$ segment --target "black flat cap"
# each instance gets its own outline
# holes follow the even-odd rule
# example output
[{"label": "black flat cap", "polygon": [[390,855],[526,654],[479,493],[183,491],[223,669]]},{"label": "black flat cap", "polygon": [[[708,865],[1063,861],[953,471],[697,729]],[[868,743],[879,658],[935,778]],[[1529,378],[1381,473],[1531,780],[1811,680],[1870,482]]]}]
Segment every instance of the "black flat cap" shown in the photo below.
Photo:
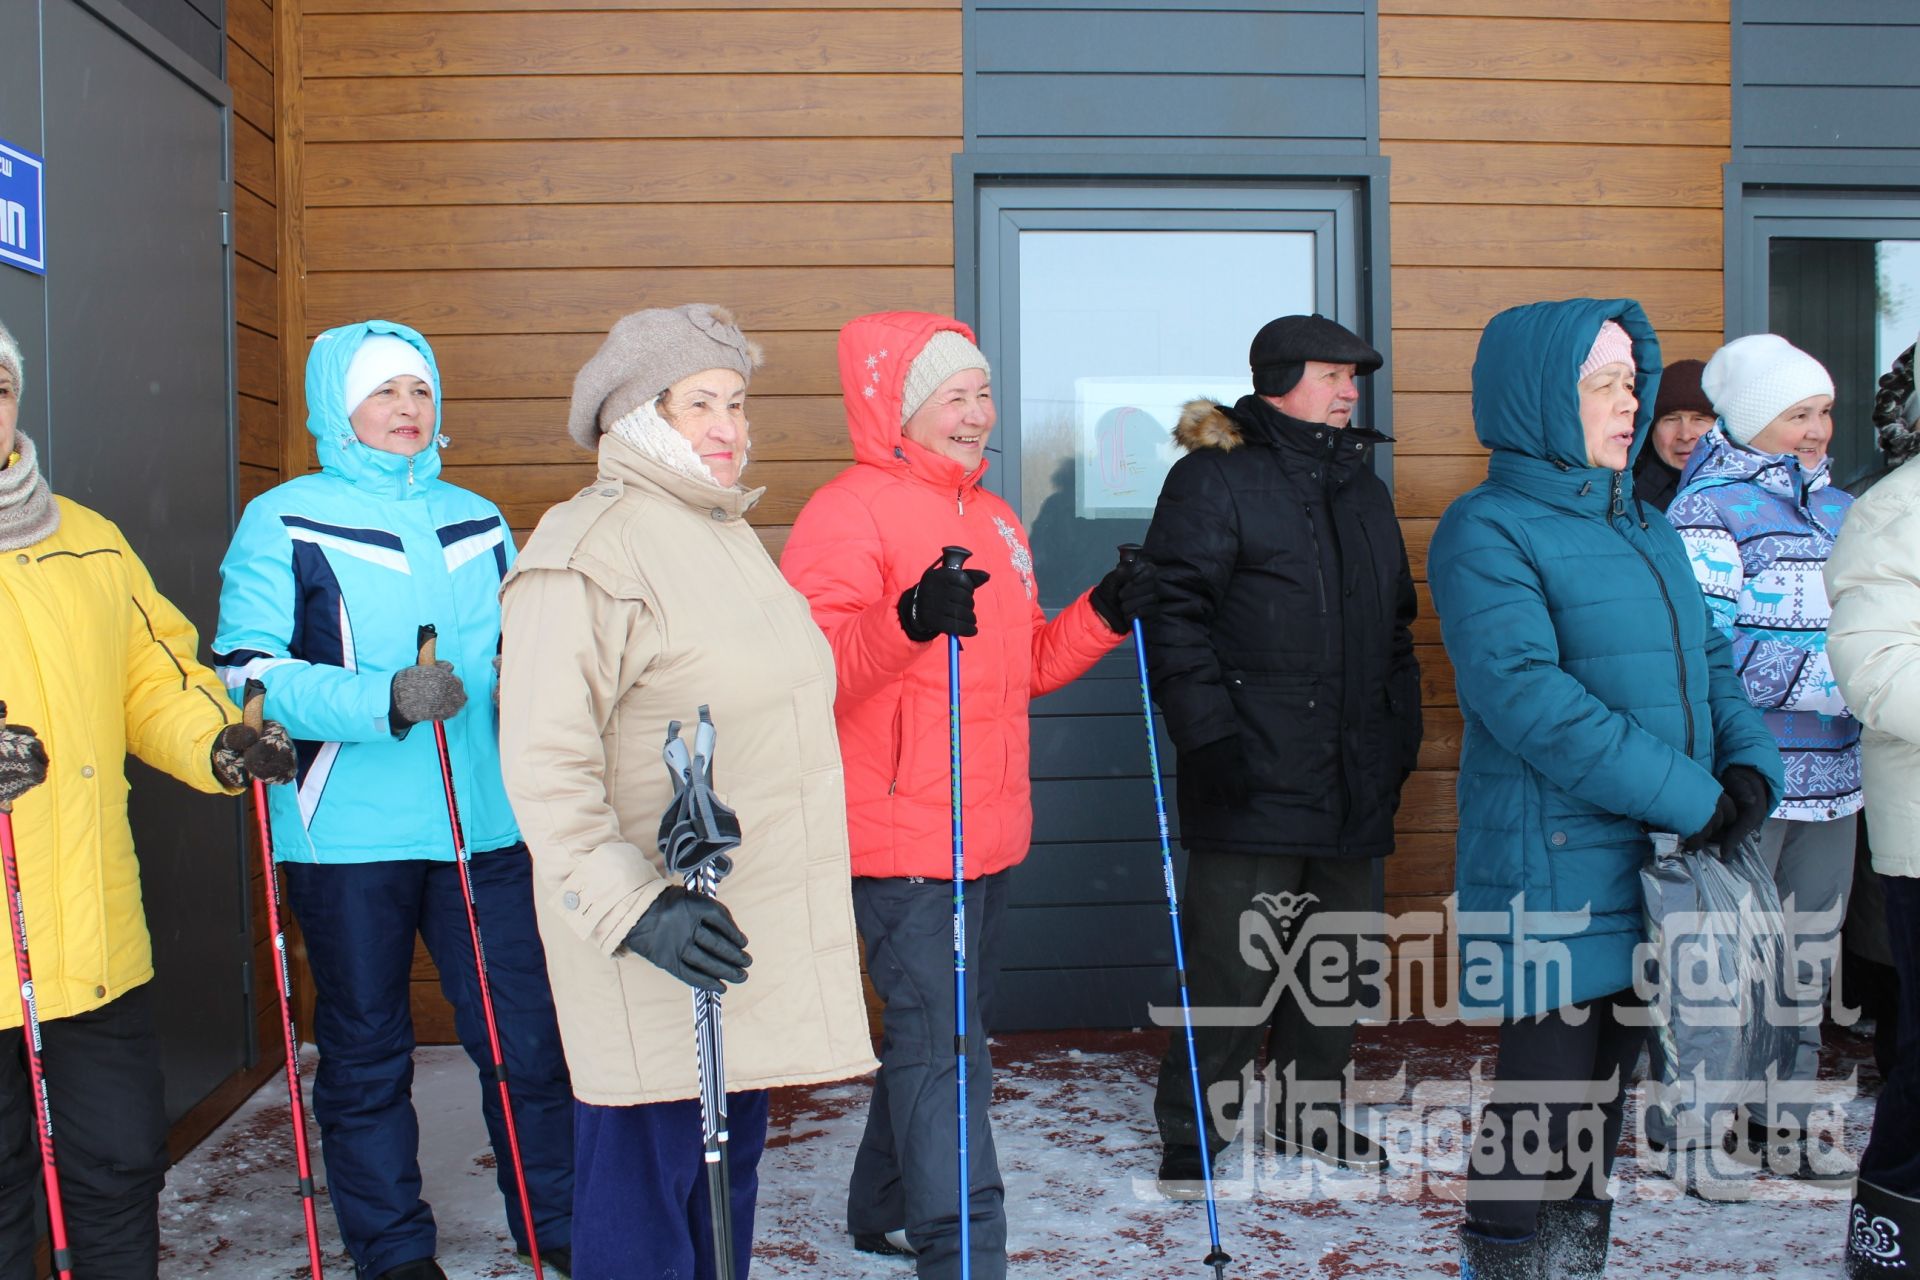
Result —
[{"label": "black flat cap", "polygon": [[1357,335],[1336,322],[1318,315],[1288,315],[1272,320],[1260,329],[1251,343],[1249,357],[1256,393],[1283,396],[1297,381],[1305,361],[1355,365],[1358,376],[1376,372],[1384,362],[1380,354]]}]

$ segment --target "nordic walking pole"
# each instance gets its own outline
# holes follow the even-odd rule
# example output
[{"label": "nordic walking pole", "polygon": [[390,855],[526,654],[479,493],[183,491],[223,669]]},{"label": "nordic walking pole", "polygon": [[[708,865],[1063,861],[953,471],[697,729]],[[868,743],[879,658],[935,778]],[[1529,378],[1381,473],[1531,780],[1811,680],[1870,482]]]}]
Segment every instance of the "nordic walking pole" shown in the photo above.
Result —
[{"label": "nordic walking pole", "polygon": [[[968,1137],[968,1073],[967,1062],[965,865],[964,861],[959,637],[947,635],[950,736],[950,767],[953,867],[953,927],[958,1164],[959,1252],[961,1280],[970,1280],[970,1163]],[[966,547],[946,546],[942,553],[942,568],[960,572],[971,553]]]},{"label": "nordic walking pole", "polygon": [[[291,1006],[290,980],[286,941],[280,915],[281,897],[275,862],[265,783],[255,776],[250,783],[265,880],[264,889],[268,923],[276,957],[275,974],[280,1010],[297,1168],[313,1280],[323,1280],[322,1256],[300,1078],[297,1037]],[[266,688],[259,679],[246,680],[243,695],[243,723],[259,732],[264,722],[263,706]]]},{"label": "nordic walking pole", "polygon": [[[1222,1249],[1211,1169],[1210,1131],[1203,1102],[1186,974],[1173,861],[1169,841],[1166,806],[1158,756],[1142,624],[1137,617],[1131,623],[1146,734],[1149,765],[1154,794],[1165,891],[1169,909],[1176,976],[1179,990],[1197,1137],[1200,1148],[1211,1250],[1202,1264],[1213,1268],[1217,1280],[1222,1280],[1231,1257]],[[1128,543],[1118,546],[1121,562],[1130,563],[1138,558],[1140,545]]]},{"label": "nordic walking pole", "polygon": [[[470,872],[470,864],[458,808],[444,723],[435,719],[433,729],[448,810],[455,855],[473,947],[478,984],[489,1037],[493,1070],[498,1085],[504,1121],[535,1280],[545,1280],[539,1255],[534,1222],[508,1086],[508,1078],[487,973]],[[424,624],[418,630],[419,664],[427,667],[434,664],[437,630],[432,624]]]},{"label": "nordic walking pole", "polygon": [[[56,1163],[51,1109],[41,1057],[42,1037],[35,999],[18,866],[11,820],[11,801],[0,801],[0,871],[4,876],[11,935],[23,1018],[24,1044],[39,1131],[41,1161],[53,1248],[52,1261],[58,1280],[72,1280],[71,1260]],[[5,704],[0,702],[0,724],[5,722]]]}]

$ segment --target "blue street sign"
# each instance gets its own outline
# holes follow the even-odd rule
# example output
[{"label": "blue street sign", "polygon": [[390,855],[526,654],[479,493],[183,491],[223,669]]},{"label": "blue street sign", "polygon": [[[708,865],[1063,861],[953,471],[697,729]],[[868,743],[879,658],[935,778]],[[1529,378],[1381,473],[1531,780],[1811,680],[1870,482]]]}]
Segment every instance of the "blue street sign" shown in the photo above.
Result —
[{"label": "blue street sign", "polygon": [[41,158],[0,140],[0,261],[43,276],[46,270],[43,165]]}]

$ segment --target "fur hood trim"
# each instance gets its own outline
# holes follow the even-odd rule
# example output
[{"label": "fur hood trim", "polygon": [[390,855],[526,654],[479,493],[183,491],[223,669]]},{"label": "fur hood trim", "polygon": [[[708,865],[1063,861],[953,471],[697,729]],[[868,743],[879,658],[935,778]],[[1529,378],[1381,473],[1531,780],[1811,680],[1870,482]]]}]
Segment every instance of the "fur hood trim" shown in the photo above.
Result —
[{"label": "fur hood trim", "polygon": [[1243,444],[1244,438],[1240,427],[1224,406],[1213,400],[1201,398],[1189,401],[1184,405],[1173,435],[1175,442],[1188,451],[1204,448],[1211,448],[1229,451]]}]

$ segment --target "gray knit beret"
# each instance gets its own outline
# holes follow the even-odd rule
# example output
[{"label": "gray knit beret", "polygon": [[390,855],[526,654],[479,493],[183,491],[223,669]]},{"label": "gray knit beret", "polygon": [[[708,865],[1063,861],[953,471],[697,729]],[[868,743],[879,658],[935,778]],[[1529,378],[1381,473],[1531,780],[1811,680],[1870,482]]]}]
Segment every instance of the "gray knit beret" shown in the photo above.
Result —
[{"label": "gray knit beret", "polygon": [[732,369],[748,380],[762,361],[760,345],[744,337],[728,309],[696,302],[672,308],[649,309],[629,314],[615,323],[601,347],[576,374],[568,421],[569,435],[584,448],[595,449],[605,428],[683,378],[708,369]]}]

